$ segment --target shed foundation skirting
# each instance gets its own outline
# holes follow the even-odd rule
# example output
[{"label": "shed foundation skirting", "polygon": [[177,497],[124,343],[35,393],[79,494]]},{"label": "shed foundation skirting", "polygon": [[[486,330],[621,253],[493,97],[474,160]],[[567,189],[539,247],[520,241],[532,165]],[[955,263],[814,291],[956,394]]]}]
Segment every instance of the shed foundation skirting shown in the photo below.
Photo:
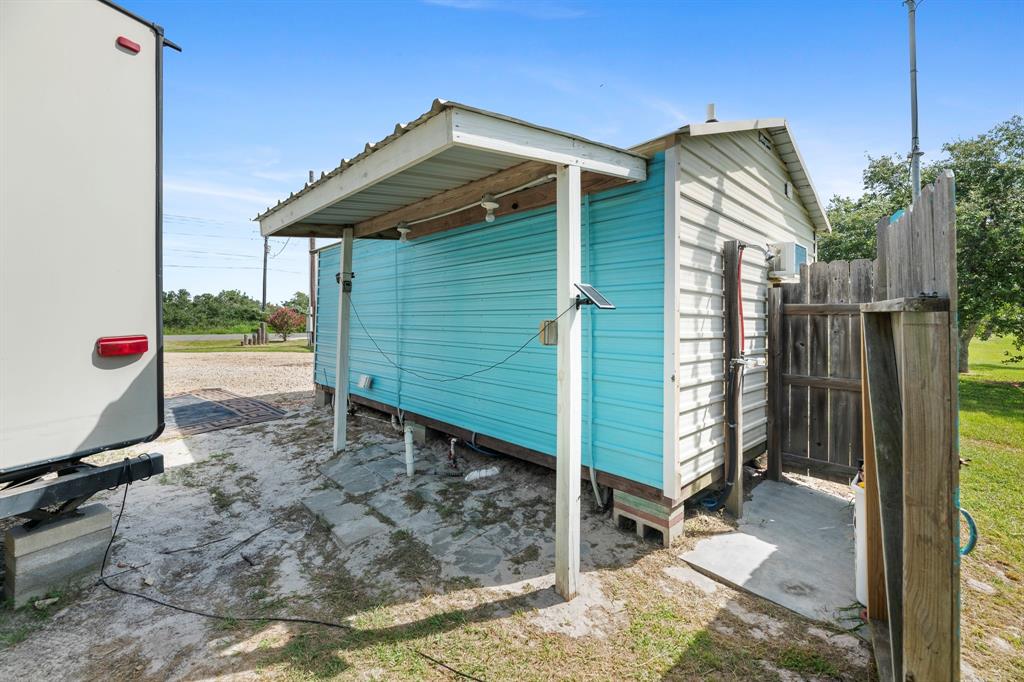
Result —
[{"label": "shed foundation skirting", "polygon": [[[660,489],[598,470],[596,479],[600,485],[612,488],[617,494],[621,491],[656,504],[667,509],[673,509],[674,501],[665,497]],[[476,444],[498,452],[553,469],[556,461],[554,456],[524,447],[482,434],[476,434]],[[475,435],[469,430],[405,410],[402,411],[405,420],[467,441]],[[393,406],[354,394],[349,394],[350,401],[388,414],[397,415],[397,409]],[[332,387],[315,383],[316,404],[319,405],[319,395],[324,394],[325,405],[332,402],[334,391]],[[589,469],[585,465],[581,469],[581,479],[589,481]]]}]

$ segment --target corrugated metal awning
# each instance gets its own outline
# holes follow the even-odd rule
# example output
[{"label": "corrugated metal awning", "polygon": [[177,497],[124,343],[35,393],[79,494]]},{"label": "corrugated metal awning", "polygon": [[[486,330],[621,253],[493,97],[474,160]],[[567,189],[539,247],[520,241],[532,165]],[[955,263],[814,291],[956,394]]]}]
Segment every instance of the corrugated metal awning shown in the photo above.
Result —
[{"label": "corrugated metal awning", "polygon": [[364,151],[258,216],[263,236],[340,236],[343,227],[365,225],[356,236],[368,236],[395,226],[366,223],[401,208],[519,166],[533,178],[543,177],[556,164],[580,166],[585,171],[636,181],[646,178],[646,159],[643,155],[457,103],[436,100],[430,110],[408,124],[396,126],[393,134],[374,144],[367,144]]}]

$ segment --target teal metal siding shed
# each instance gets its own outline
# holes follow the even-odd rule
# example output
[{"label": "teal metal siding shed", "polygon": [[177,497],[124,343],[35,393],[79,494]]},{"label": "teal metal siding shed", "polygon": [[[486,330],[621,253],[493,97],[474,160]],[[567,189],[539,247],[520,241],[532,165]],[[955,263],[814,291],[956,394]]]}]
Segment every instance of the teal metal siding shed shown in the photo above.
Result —
[{"label": "teal metal siding shed", "polygon": [[[533,340],[518,354],[497,368],[457,381],[443,380],[485,368],[507,356],[538,330],[539,321],[557,316],[555,308],[555,207],[549,206],[404,242],[393,240],[357,240],[354,244],[349,386],[352,394],[549,455],[555,455],[555,348]],[[585,196],[582,211],[582,267],[584,280],[595,285],[618,306],[614,311],[583,310],[583,385],[582,464],[659,489],[663,486],[664,191],[664,153],[649,160],[646,181]],[[339,244],[319,250],[315,383],[335,388]],[[372,377],[370,389],[357,386],[361,375]]]}]

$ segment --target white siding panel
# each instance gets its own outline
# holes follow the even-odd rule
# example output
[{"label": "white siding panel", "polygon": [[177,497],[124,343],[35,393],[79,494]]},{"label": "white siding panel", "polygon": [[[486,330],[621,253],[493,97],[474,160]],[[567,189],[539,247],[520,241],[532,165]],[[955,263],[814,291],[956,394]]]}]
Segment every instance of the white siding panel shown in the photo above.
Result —
[{"label": "white siding panel", "polygon": [[[758,247],[777,242],[796,241],[813,253],[814,231],[809,215],[793,188],[786,197],[785,183],[792,182],[785,165],[767,136],[761,138],[757,131],[683,138],[679,144],[680,211],[679,332],[679,392],[678,453],[681,486],[722,465],[724,454],[724,363],[722,247],[727,240],[736,239]],[[744,251],[742,284],[745,330],[744,348],[749,356],[766,357],[768,267],[760,248]],[[767,372],[763,369],[751,369],[746,373],[744,389],[744,445],[748,448],[767,441]]]}]

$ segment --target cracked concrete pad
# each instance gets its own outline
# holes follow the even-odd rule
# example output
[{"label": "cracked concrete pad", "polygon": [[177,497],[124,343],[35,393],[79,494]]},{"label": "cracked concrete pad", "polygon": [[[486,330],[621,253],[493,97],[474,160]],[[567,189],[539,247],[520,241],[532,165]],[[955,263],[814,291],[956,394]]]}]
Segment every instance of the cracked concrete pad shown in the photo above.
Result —
[{"label": "cracked concrete pad", "polygon": [[492,575],[497,567],[502,563],[505,557],[504,552],[482,536],[474,539],[458,547],[451,555],[460,572],[465,575],[475,577]]},{"label": "cracked concrete pad", "polygon": [[755,487],[736,532],[722,533],[698,542],[693,550],[679,555],[684,561],[705,574],[713,575],[730,585],[770,600],[809,618],[845,627],[849,614],[844,611],[856,602],[854,572],[853,507],[845,500],[805,486],[765,480]]},{"label": "cracked concrete pad", "polygon": [[347,492],[351,494],[358,495],[377,490],[385,486],[386,481],[369,469],[350,458],[342,457],[321,467],[321,473]]},{"label": "cracked concrete pad", "polygon": [[552,586],[535,592],[529,599],[535,610],[529,620],[544,631],[557,632],[576,638],[586,636],[606,637],[610,634],[617,632],[624,622],[626,614],[624,604],[605,595],[599,578],[593,574],[583,573],[580,577],[577,594],[575,598],[567,602],[554,591],[553,584],[553,576],[547,576],[546,583]]},{"label": "cracked concrete pad", "polygon": [[332,527],[332,533],[343,546],[350,547],[378,534],[389,534],[392,528],[372,516],[364,516],[359,519]]}]

